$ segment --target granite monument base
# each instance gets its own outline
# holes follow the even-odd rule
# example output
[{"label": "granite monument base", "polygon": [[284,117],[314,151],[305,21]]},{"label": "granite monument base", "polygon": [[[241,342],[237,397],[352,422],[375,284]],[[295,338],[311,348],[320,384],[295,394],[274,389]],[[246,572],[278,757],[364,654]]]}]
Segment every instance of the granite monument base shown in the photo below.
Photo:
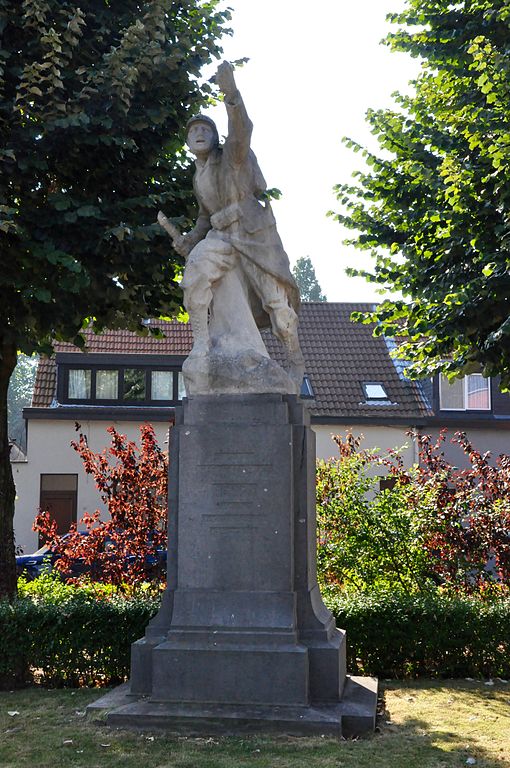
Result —
[{"label": "granite monument base", "polygon": [[118,726],[156,728],[190,733],[254,731],[276,731],[293,734],[327,733],[346,736],[374,729],[378,685],[371,679],[346,677],[344,632],[336,628],[333,616],[322,601],[316,581],[315,478],[315,442],[306,411],[294,395],[198,395],[184,402],[171,435],[169,522],[168,584],[159,613],[149,624],[144,638],[133,644],[130,684],[100,699],[90,710],[105,709],[107,722]]}]

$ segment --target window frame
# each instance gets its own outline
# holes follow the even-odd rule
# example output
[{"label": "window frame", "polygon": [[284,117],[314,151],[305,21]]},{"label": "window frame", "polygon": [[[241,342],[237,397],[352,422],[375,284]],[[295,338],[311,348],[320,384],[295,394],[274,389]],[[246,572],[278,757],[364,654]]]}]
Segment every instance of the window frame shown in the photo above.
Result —
[{"label": "window frame", "polygon": [[301,385],[299,395],[301,399],[310,400],[315,398],[315,394],[313,386],[309,375],[304,373]]},{"label": "window frame", "polygon": [[[149,389],[147,390],[150,396],[150,401],[153,403],[180,402],[183,402],[178,399],[178,376],[182,371],[173,367],[155,366],[151,366],[148,371],[148,381]],[[172,389],[172,398],[170,401],[162,399],[153,399],[152,394],[152,373],[157,372],[165,372],[170,370],[173,374]]]},{"label": "window frame", "polygon": [[69,399],[81,403],[90,401],[90,398],[69,398],[70,380],[70,371],[79,371],[90,372],[90,381],[89,385],[91,397],[92,396],[93,386],[95,386],[95,376],[90,368],[82,366],[78,367],[74,366],[70,366],[66,373],[66,381],[65,390]]},{"label": "window frame", "polygon": [[[139,407],[154,406],[165,407],[174,406],[183,401],[178,399],[179,389],[179,374],[182,374],[182,362],[177,360],[168,362],[159,360],[151,361],[141,360],[138,355],[131,360],[125,358],[121,361],[107,361],[57,360],[58,379],[57,388],[57,398],[59,403],[67,405],[79,406],[84,405],[124,407]],[[140,369],[144,371],[145,377],[145,398],[138,400],[124,400],[124,393],[125,389],[124,374],[126,369]],[[91,372],[90,398],[69,398],[69,374],[71,370],[86,370]],[[97,398],[96,383],[97,371],[116,371],[118,375],[117,398]],[[172,399],[161,399],[153,400],[152,395],[152,374],[156,371],[167,371],[173,373],[172,390]]]},{"label": "window frame", "polygon": [[[387,390],[384,384],[380,381],[362,381],[362,387],[366,402],[386,402],[390,400]],[[381,388],[384,393],[384,396],[378,397],[370,396],[366,388],[371,386],[376,386]]]},{"label": "window frame", "polygon": [[[471,413],[490,413],[492,410],[492,396],[491,377],[485,377],[480,373],[468,374],[458,381],[462,382],[463,408],[442,407],[442,380],[449,384],[447,377],[443,374],[439,372],[438,385],[438,394],[439,410],[443,412],[462,413],[468,412]],[[477,408],[467,407],[468,399],[468,382],[469,378],[474,376],[479,377],[487,382],[488,404],[488,408]]]},{"label": "window frame", "polygon": [[[104,403],[107,405],[114,402],[120,401],[120,385],[121,379],[118,367],[112,366],[104,365],[102,366],[98,366],[92,369],[93,386],[91,386],[91,398],[99,403]],[[117,373],[117,398],[97,398],[97,373],[101,371],[113,371]],[[92,397],[92,392],[95,396]]]},{"label": "window frame", "polygon": [[[124,405],[141,405],[148,404],[151,399],[151,390],[150,386],[151,380],[150,371],[151,370],[139,365],[127,365],[119,367],[118,394],[118,402]],[[139,399],[126,399],[126,387],[125,374],[126,370],[133,371],[142,371],[144,374],[144,397]],[[96,394],[95,389],[93,394]]]}]

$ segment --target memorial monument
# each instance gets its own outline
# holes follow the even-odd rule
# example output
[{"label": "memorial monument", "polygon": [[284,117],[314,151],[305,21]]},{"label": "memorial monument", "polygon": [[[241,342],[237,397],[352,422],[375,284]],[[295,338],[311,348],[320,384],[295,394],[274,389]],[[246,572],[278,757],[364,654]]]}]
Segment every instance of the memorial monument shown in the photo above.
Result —
[{"label": "memorial monument", "polygon": [[[232,66],[223,61],[216,75],[228,115],[228,136],[221,147],[215,124],[201,114],[188,121],[187,144],[196,157],[195,190],[200,212],[194,229],[183,236],[161,212],[157,218],[172,237],[174,248],[187,259],[183,278],[184,300],[194,331],[194,346],[183,367],[187,397],[177,412],[170,445],[168,583],[159,612],[148,626],[144,637],[132,645],[130,683],[99,700],[92,708],[107,709],[107,722],[113,725],[166,729],[189,733],[236,733],[244,731],[348,735],[374,730],[377,688],[375,679],[347,677],[345,661],[346,636],[322,601],[316,581],[315,444],[307,412],[298,396],[304,370],[297,332],[299,296],[268,200],[264,200],[265,182],[250,145],[252,126],[235,83]],[[268,326],[281,341],[288,357],[285,369],[269,357],[258,329]]]}]

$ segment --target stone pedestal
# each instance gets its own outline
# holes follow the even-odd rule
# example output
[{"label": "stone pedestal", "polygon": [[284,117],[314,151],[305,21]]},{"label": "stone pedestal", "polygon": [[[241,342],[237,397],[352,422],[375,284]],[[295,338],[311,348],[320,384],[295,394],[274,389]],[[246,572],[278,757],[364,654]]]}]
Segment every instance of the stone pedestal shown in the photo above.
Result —
[{"label": "stone pedestal", "polygon": [[144,638],[133,644],[130,684],[96,703],[95,707],[108,709],[107,721],[112,724],[201,733],[207,732],[274,731],[299,734],[316,733],[351,734],[373,729],[375,721],[376,681],[345,676],[345,633],[337,629],[333,617],[323,603],[316,583],[315,476],[315,443],[305,410],[296,396],[269,394],[197,396],[184,402],[171,435],[169,523],[168,584],[159,614],[150,622]]}]

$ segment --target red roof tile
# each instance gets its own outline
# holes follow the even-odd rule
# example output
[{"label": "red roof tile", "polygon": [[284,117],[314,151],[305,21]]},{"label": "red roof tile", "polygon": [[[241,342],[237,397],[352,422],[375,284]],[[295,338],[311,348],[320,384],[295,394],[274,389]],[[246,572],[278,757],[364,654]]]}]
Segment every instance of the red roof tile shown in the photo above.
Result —
[{"label": "red roof tile", "polygon": [[[193,342],[192,331],[189,324],[177,321],[151,320],[146,327],[162,330],[166,338],[158,338],[151,335],[140,335],[132,331],[120,330],[109,330],[97,335],[91,330],[86,330],[83,334],[86,340],[86,351],[95,354],[152,354],[189,355]],[[69,343],[61,342],[56,342],[54,346],[56,352],[72,352],[81,353],[80,349]]]},{"label": "red roof tile", "polygon": [[36,373],[34,388],[32,399],[31,407],[49,407],[54,399],[56,392],[56,371],[55,358],[40,357]]}]

